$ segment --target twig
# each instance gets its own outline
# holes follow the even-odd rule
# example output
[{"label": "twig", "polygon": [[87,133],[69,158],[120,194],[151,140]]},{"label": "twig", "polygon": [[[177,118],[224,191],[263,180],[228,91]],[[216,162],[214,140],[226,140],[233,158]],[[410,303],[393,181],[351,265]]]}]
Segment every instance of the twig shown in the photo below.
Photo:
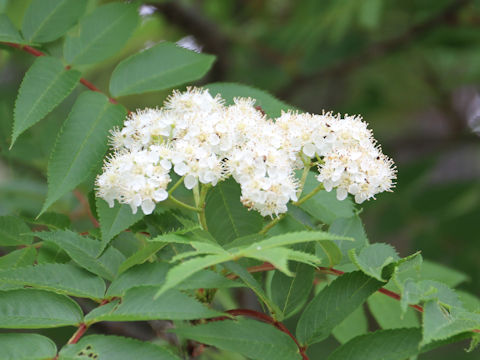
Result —
[{"label": "twig", "polygon": [[85,323],[81,323],[76,331],[67,343],[68,344],[76,344],[84,334],[88,328],[88,327]]}]

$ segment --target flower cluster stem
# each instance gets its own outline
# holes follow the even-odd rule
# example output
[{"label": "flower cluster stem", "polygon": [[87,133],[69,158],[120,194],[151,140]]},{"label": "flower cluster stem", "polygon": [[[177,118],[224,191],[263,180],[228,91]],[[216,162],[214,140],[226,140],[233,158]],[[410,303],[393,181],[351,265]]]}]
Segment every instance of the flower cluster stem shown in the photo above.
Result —
[{"label": "flower cluster stem", "polygon": [[171,196],[176,189],[181,185],[184,179],[184,175],[183,177],[179,177],[181,178],[170,188],[168,192],[169,196]]},{"label": "flower cluster stem", "polygon": [[[205,213],[205,204],[206,196],[210,187],[210,185],[199,185],[197,184],[193,189],[193,193],[196,206],[198,210],[197,215],[200,224],[205,231],[209,231],[208,230]],[[201,191],[200,189],[201,186]]]},{"label": "flower cluster stem", "polygon": [[187,204],[177,199],[173,196],[169,196],[169,199],[176,204],[188,210],[194,211],[198,213],[202,211],[202,209]]}]

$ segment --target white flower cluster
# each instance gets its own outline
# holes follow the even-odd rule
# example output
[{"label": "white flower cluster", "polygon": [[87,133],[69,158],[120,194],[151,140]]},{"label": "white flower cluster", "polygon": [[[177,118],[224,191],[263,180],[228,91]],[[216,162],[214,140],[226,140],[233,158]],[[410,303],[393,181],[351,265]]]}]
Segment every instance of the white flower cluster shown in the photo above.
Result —
[{"label": "white flower cluster", "polygon": [[321,115],[302,114],[294,112],[283,113],[274,122],[254,107],[255,100],[248,98],[236,98],[233,105],[225,106],[220,96],[212,97],[207,90],[195,88],[182,93],[174,92],[167,100],[162,109],[145,109],[130,114],[122,129],[115,129],[112,134],[113,155],[106,160],[103,173],[97,177],[97,195],[105,199],[112,208],[115,200],[130,205],[134,214],[139,206],[145,214],[150,214],[157,203],[168,198],[167,186],[171,180],[169,174],[172,170],[184,179],[185,188],[192,189],[200,183],[214,186],[231,175],[241,186],[241,202],[249,208],[259,211],[263,216],[276,215],[286,212],[288,202],[297,200],[299,184],[294,172],[313,161],[319,164],[318,181],[322,182],[326,190],[337,189],[337,197],[342,201],[350,192],[359,204],[380,192],[391,190],[395,174],[392,161],[382,154],[366,124],[359,117],[347,117],[342,119],[329,113]]},{"label": "white flower cluster", "polygon": [[395,172],[392,160],[385,156],[373,137],[372,132],[367,128],[367,124],[359,117],[346,115],[343,119],[330,113],[320,115],[302,114],[288,112],[283,114],[275,123],[284,130],[284,135],[291,147],[305,158],[317,157],[320,159],[318,181],[323,183],[325,190],[330,191],[336,187],[338,200],[344,200],[348,193],[354,195],[356,203],[361,203],[366,200],[372,198],[378,193],[392,189]]}]

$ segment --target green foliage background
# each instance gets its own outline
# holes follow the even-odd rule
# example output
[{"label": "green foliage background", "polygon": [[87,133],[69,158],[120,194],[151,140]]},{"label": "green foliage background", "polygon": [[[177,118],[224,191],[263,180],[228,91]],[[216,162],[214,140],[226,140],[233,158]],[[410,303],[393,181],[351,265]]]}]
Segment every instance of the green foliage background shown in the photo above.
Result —
[{"label": "green foliage background", "polygon": [[[194,42],[206,53],[218,56],[212,69],[198,84],[217,82],[237,82],[267,90],[283,101],[306,111],[320,113],[323,109],[364,116],[387,154],[395,160],[398,168],[398,183],[394,193],[380,195],[378,199],[365,204],[362,215],[370,242],[390,242],[403,257],[420,249],[424,258],[436,261],[468,274],[468,279],[453,275],[453,282],[461,282],[458,288],[478,294],[480,287],[480,248],[478,234],[478,222],[480,218],[480,188],[479,103],[478,84],[480,80],[480,2],[465,0],[343,0],[317,1],[262,0],[258,1],[185,0],[181,1],[149,1],[142,4],[143,14],[138,25],[126,15],[113,31],[120,43],[89,56],[88,49],[80,57],[78,44],[63,46],[63,39],[51,38],[40,48],[57,58],[65,57],[102,91],[117,96],[125,107],[130,109],[160,105],[169,90],[137,95],[139,89],[160,87],[140,82],[128,90],[114,79],[122,76],[120,67],[112,74],[118,63],[138,51],[164,40]],[[38,215],[47,196],[53,201],[63,195],[52,208],[58,215],[46,214],[37,221],[63,228],[70,222],[75,230],[82,231],[91,227],[83,208],[72,193],[47,194],[46,174],[52,171],[68,176],[68,172],[48,164],[53,148],[61,152],[62,144],[55,144],[55,137],[61,127],[68,133],[68,123],[64,123],[76,97],[83,89],[79,86],[45,119],[19,136],[13,148],[9,151],[15,99],[24,74],[36,58],[20,51],[0,46],[0,215],[20,215],[28,219]],[[7,14],[17,29],[22,29],[22,20],[30,0],[0,0],[0,12]],[[419,359],[474,359],[478,354],[465,354],[461,344],[420,356]],[[84,169],[79,190],[89,194],[96,169]],[[97,94],[84,101],[107,107],[107,101]],[[84,11],[88,13],[99,4],[117,2],[87,0]],[[162,70],[161,55],[157,66],[144,69],[146,78]],[[43,43],[42,34],[30,34],[29,29],[22,30],[26,38]],[[65,341],[60,330],[46,331],[60,343]],[[106,242],[117,234],[113,221],[109,234],[100,234]],[[324,355],[328,344],[335,347],[336,341],[331,338],[317,350]],[[49,104],[36,104],[35,113],[48,112]],[[442,272],[431,265],[431,277],[445,278]],[[176,78],[166,80],[166,89],[192,79],[176,82]],[[207,56],[196,65],[207,68],[211,61]],[[62,65],[50,64],[53,72],[62,72]],[[68,145],[75,143],[75,129],[70,129],[72,135]],[[68,74],[76,82],[75,74],[71,70]],[[41,119],[27,119],[32,125]],[[129,40],[123,47],[122,36]],[[58,214],[71,214],[70,219]],[[261,106],[268,112],[268,103]],[[129,25],[134,33],[129,37]],[[308,212],[308,203],[302,208]]]}]

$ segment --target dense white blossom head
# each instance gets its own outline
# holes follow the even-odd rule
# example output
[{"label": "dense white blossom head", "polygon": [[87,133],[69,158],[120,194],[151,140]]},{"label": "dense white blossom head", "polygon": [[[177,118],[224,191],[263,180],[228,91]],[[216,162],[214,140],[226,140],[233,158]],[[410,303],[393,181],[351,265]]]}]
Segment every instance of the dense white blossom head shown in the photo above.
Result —
[{"label": "dense white blossom head", "polygon": [[167,170],[161,163],[159,152],[147,150],[141,150],[129,152],[125,151],[114,154],[105,164],[102,175],[98,176],[96,181],[97,191],[97,196],[101,197],[106,200],[111,208],[114,204],[114,200],[131,206],[133,213],[136,213],[138,207],[140,206],[145,214],[149,214],[153,212],[156,203],[165,200],[168,196],[166,189],[168,184],[171,180]]},{"label": "dense white blossom head", "polygon": [[286,212],[288,202],[297,200],[300,184],[294,171],[317,164],[319,173],[317,179],[329,191],[336,188],[338,200],[344,200],[350,192],[359,204],[383,191],[389,191],[394,185],[395,171],[392,161],[385,156],[377,145],[366,123],[356,116],[341,117],[332,113],[312,114],[290,111],[284,112],[275,120],[270,119],[255,107],[255,100],[250,98],[235,98],[232,105],[226,106],[220,96],[213,97],[206,89],[190,88],[184,92],[174,91],[161,108],[139,110],[129,115],[122,128],[113,130],[111,141],[114,154],[106,160],[103,173],[97,178],[97,195],[103,198],[113,207],[114,201],[129,204],[134,212],[140,207],[145,214],[151,213],[157,203],[168,198],[167,188],[171,171],[182,177],[186,188],[192,189],[203,184],[215,185],[231,176],[239,183],[241,190],[241,202],[250,209],[260,212],[264,216],[273,216]]}]

